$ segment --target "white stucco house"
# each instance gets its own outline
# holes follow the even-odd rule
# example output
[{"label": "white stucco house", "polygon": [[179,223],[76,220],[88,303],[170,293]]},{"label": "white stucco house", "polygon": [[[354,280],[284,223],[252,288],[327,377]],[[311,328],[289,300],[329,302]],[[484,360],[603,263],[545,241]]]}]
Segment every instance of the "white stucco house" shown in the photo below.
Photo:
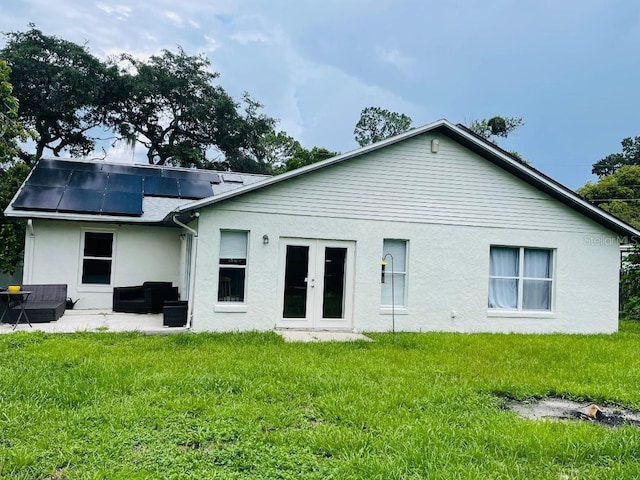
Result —
[{"label": "white stucco house", "polygon": [[619,245],[640,238],[640,231],[580,198],[577,194],[461,126],[441,120],[378,143],[275,177],[140,166],[45,160],[36,167],[4,214],[28,219],[23,283],[67,283],[70,296],[80,299],[76,308],[110,308],[113,287],[140,284],[145,281],[173,281],[189,304],[189,326],[195,331],[267,330],[276,328],[390,331],[393,317],[396,330],[483,332],[613,332],[617,330]]}]

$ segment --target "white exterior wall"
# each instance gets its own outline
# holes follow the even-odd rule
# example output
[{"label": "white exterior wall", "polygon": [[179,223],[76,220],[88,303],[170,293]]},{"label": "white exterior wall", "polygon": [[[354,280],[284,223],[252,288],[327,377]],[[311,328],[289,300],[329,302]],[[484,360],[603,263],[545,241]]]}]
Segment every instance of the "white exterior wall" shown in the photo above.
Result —
[{"label": "white exterior wall", "polygon": [[[63,283],[68,285],[68,296],[74,299],[80,299],[75,309],[110,309],[112,305],[112,296],[113,286],[141,285],[145,281],[171,281],[176,285],[181,286],[181,248],[180,229],[173,228],[55,221],[33,219],[33,237],[27,232],[25,246],[24,284],[50,283]],[[81,243],[84,231],[106,231],[114,233],[114,261],[112,267],[113,284],[109,286],[93,285],[81,285],[82,265]]]},{"label": "white exterior wall", "polygon": [[[200,213],[199,241],[193,315],[193,330],[272,330],[280,314],[280,284],[283,280],[279,239],[284,237],[356,241],[353,329],[360,331],[386,331],[391,329],[391,312],[380,310],[380,263],[384,238],[409,240],[407,309],[396,310],[396,330],[412,331],[563,332],[591,333],[617,330],[619,243],[618,236],[441,135],[439,154],[430,153],[431,135],[424,135],[204,209]],[[487,308],[489,261],[490,245],[553,248],[555,268],[552,312],[489,312]],[[249,230],[246,300],[244,305],[217,304],[219,239],[221,229]],[[265,233],[271,240],[266,246],[261,239]]]}]

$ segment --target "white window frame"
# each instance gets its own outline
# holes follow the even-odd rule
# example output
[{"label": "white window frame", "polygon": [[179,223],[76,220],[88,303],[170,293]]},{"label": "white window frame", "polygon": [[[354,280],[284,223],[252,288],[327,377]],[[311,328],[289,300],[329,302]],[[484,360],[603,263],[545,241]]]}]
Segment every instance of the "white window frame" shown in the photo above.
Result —
[{"label": "white window frame", "polygon": [[[78,291],[101,291],[107,289],[111,289],[113,286],[115,274],[117,243],[117,237],[116,230],[112,229],[102,229],[88,228],[86,229],[81,229],[79,257],[78,282]],[[84,266],[85,260],[111,260],[111,270],[109,284],[82,283]],[[112,235],[112,248],[111,257],[84,256],[86,237],[86,233],[97,233],[101,234],[108,233]]]},{"label": "white window frame", "polygon": [[[245,230],[222,229],[224,230],[220,230],[220,245],[218,257],[218,282],[216,294],[216,304],[220,306],[242,306],[247,304],[247,290],[248,272],[247,268],[249,263],[249,240],[250,232]],[[240,269],[244,270],[243,298],[241,301],[220,299],[220,271],[222,268],[229,269]],[[244,265],[240,264],[230,264],[222,263],[222,249],[223,235],[226,233],[241,233],[245,235],[245,250]],[[224,311],[224,308],[216,308],[216,311]],[[235,311],[233,308],[228,311]]]},{"label": "white window frame", "polygon": [[395,303],[395,307],[390,303],[383,303],[382,296],[382,292],[383,286],[381,286],[380,299],[380,313],[390,314],[395,308],[395,313],[401,313],[406,312],[407,307],[408,287],[408,281],[409,245],[410,241],[406,239],[390,238],[383,238],[382,256],[389,253],[385,247],[385,242],[400,242],[404,243],[405,254],[404,257],[404,265],[399,265],[395,256],[393,263],[393,271],[391,259],[388,257],[383,261],[387,262],[385,269],[385,283],[390,282],[396,275],[396,278],[400,277],[404,279],[404,289],[398,296],[397,286],[396,282]]},{"label": "white window frame", "polygon": [[[527,247],[507,245],[490,245],[489,255],[491,255],[491,249],[496,248],[518,249],[518,276],[502,276],[489,274],[489,280],[494,279],[515,279],[517,282],[517,304],[516,309],[488,307],[490,312],[512,312],[535,313],[553,313],[555,301],[555,276],[556,272],[555,263],[555,249],[540,247]],[[550,283],[549,293],[550,291],[549,305],[548,309],[523,309],[524,289],[525,280],[546,281]],[[550,278],[524,277],[524,265],[525,251],[530,251],[533,250],[541,250],[549,253],[549,264]],[[487,295],[490,295],[488,290]]]}]

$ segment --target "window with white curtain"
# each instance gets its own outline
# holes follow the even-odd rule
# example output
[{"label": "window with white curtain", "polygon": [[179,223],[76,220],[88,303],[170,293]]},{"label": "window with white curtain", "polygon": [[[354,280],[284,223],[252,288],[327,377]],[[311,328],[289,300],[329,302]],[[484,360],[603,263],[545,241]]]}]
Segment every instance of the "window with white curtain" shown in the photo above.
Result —
[{"label": "window with white curtain", "polygon": [[534,248],[491,246],[490,253],[489,291],[488,305],[489,309],[502,310],[527,311],[550,311],[552,307],[553,277],[553,251],[549,249],[538,249]]},{"label": "window with white curtain", "polygon": [[221,231],[220,255],[219,260],[219,269],[218,302],[245,302],[245,288],[247,257],[247,248],[248,232],[244,231]]},{"label": "window with white curtain", "polygon": [[[381,299],[381,306],[385,307],[395,305],[395,307],[406,307],[407,269],[407,246],[408,242],[406,240],[384,239],[383,244],[383,256],[386,256],[384,260],[387,263],[385,267],[385,280],[382,284]],[[392,255],[393,261],[391,259]]]}]

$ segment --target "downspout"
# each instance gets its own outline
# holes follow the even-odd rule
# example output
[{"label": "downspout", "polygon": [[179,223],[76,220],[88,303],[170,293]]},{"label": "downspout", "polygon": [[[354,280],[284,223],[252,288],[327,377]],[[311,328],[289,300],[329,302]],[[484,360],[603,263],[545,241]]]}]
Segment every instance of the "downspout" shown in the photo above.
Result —
[{"label": "downspout", "polygon": [[27,219],[26,231],[27,235],[25,237],[23,261],[23,275],[22,284],[30,284],[33,276],[33,258],[35,249],[34,245],[36,238],[32,219]]},{"label": "downspout", "polygon": [[[188,302],[187,323],[186,328],[191,330],[192,324],[194,298],[195,276],[196,261],[198,248],[198,231],[192,228],[178,220],[177,215],[174,215],[171,220],[176,224],[192,234],[194,238],[191,259],[191,274],[189,280],[189,295]],[[195,212],[195,217],[199,217],[199,213]]]}]

